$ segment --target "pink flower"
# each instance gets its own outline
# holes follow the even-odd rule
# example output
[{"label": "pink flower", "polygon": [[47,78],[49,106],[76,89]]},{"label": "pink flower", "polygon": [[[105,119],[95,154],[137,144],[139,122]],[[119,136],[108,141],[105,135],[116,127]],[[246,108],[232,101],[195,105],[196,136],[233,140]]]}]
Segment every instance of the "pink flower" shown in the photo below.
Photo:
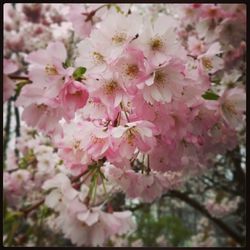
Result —
[{"label": "pink flower", "polygon": [[224,119],[228,124],[230,127],[234,128],[238,126],[238,125],[242,123],[242,117],[243,113],[246,111],[246,95],[244,90],[240,88],[235,88],[227,90],[226,90],[221,97],[219,101],[221,106],[220,107],[220,111]]},{"label": "pink flower", "polygon": [[111,164],[105,163],[102,169],[104,173],[108,180],[117,185],[120,186],[121,190],[130,198],[138,198],[144,202],[151,202],[160,197],[164,191],[166,192],[167,190],[176,188],[179,186],[181,178],[181,172],[176,172],[166,171],[163,173],[159,173],[155,171],[151,171],[148,175],[140,173],[137,173],[130,169],[122,169],[118,168]]},{"label": "pink flower", "polygon": [[192,36],[188,38],[188,48],[191,54],[191,55],[195,56],[199,56],[199,55],[204,53],[205,51],[205,47],[206,49],[204,42],[199,39],[195,38],[197,37]]},{"label": "pink flower", "polygon": [[218,56],[217,55],[222,52],[220,44],[217,42],[211,45],[207,51],[207,52],[197,57],[200,62],[200,67],[209,73],[214,73],[219,70],[223,68],[224,64],[224,61]]},{"label": "pink flower", "polygon": [[33,187],[33,184],[31,180],[31,176],[30,172],[24,169],[18,169],[18,170],[11,173],[5,172],[4,171],[3,178],[3,183],[4,193],[8,203],[11,207],[15,207],[16,208],[20,206],[21,201],[28,193]]},{"label": "pink flower", "polygon": [[113,156],[112,143],[111,138],[110,131],[104,127],[100,125],[96,125],[91,122],[84,121],[78,124],[72,123],[63,125],[63,131],[64,137],[60,138],[55,142],[59,149],[59,154],[65,162],[68,167],[72,168],[90,163],[94,160],[97,160],[105,156],[108,157]]},{"label": "pink flower", "polygon": [[88,99],[89,94],[86,88],[82,83],[69,79],[69,80],[65,82],[60,92],[58,97],[59,101],[63,108],[63,114],[64,118],[68,120],[72,119],[75,115],[75,111],[85,106],[86,103]]},{"label": "pink flower", "polygon": [[138,38],[131,43],[134,44],[143,51],[145,55],[149,62],[155,66],[155,67],[168,62],[172,58],[181,58],[181,59],[185,58],[186,53],[184,49],[177,41],[176,33],[174,32],[174,28],[176,25],[176,21],[172,17],[164,15],[160,15],[152,25],[149,20],[144,23],[145,28]]},{"label": "pink flower", "polygon": [[4,98],[3,101],[6,102],[14,93],[14,89],[16,85],[16,83],[7,76],[12,73],[13,73],[18,70],[18,65],[17,67],[16,63],[15,63],[8,59],[4,59],[4,66],[3,64],[4,69],[3,70],[4,75],[3,93]]},{"label": "pink flower", "polygon": [[202,7],[202,12],[201,10],[200,16],[201,18],[210,19],[215,19],[224,18],[226,13],[225,12],[220,6],[212,4],[204,4]]},{"label": "pink flower", "polygon": [[4,189],[5,189],[12,192],[17,194],[21,194],[27,187],[23,186],[25,182],[26,183],[27,183],[31,177],[29,171],[22,169],[15,171],[12,173],[4,173]]},{"label": "pink flower", "polygon": [[[152,202],[157,198],[161,197],[163,191],[163,187],[159,181],[156,177],[156,176],[151,173],[150,177],[149,176],[141,175],[141,178],[144,185],[144,190],[141,192],[140,197],[142,201],[148,203]],[[149,183],[148,181],[149,177],[151,180]]]},{"label": "pink flower", "polygon": [[60,124],[58,127],[58,122],[60,119],[62,115],[62,110],[55,108],[51,108],[50,106],[43,104],[38,104],[40,105],[35,104],[31,104],[25,108],[22,114],[22,119],[26,122],[28,126],[34,127],[46,133],[52,133],[56,131],[60,132]]},{"label": "pink flower", "polygon": [[86,122],[82,124],[71,123],[67,123],[63,124],[63,136],[57,139],[55,139],[55,143],[59,149],[58,153],[60,157],[64,160],[66,166],[71,168],[75,166],[76,165],[80,166],[80,164],[87,164],[91,162],[91,160],[88,156],[86,151],[85,150],[87,146],[88,140],[86,140],[86,134],[88,134],[89,127],[89,123]]},{"label": "pink flower", "polygon": [[41,49],[34,52],[30,53],[26,59],[26,61],[30,63],[29,68],[29,78],[35,83],[43,86],[49,88],[53,87],[59,89],[54,93],[57,94],[60,88],[64,81],[63,78],[67,73],[66,69],[63,68],[63,64],[67,58],[67,52],[63,43],[61,42],[54,42],[50,43],[46,49]]},{"label": "pink flower", "polygon": [[153,181],[153,177],[151,176],[145,176],[139,173],[137,173],[132,170],[119,169],[113,165],[109,164],[106,164],[103,168],[104,173],[109,180],[114,183],[120,186],[121,188],[126,194],[129,198],[138,198],[146,187],[147,185],[151,185]]},{"label": "pink flower", "polygon": [[98,209],[96,212],[95,209],[91,210],[88,210],[87,207],[85,211],[81,211],[81,212],[77,214],[77,219],[85,223],[89,226],[91,226],[96,223],[99,219],[99,215],[100,216]]},{"label": "pink flower", "polygon": [[[127,102],[128,98],[124,88],[123,83],[119,77],[119,75],[115,73],[109,72],[107,72],[103,74],[87,81],[87,85],[92,97],[95,97],[100,99],[102,103],[110,109],[116,108],[123,101]],[[113,111],[112,109],[111,112]]]},{"label": "pink flower", "polygon": [[113,66],[113,70],[119,73],[119,77],[123,80],[124,87],[125,87],[129,94],[135,95],[137,91],[137,89],[135,86],[141,83],[147,79],[148,77],[147,67],[143,52],[141,50],[133,48],[134,47],[127,47],[127,48],[117,61],[115,61]]},{"label": "pink flower", "polygon": [[111,137],[109,129],[107,129],[101,126],[97,126],[92,123],[89,123],[88,126],[89,126],[89,130],[88,131],[85,135],[86,147],[85,149],[91,159],[97,160],[103,157],[104,156],[108,156],[110,152],[112,156],[113,153],[111,148],[112,144]]},{"label": "pink flower", "polygon": [[[64,84],[64,77],[70,73],[64,69],[62,65],[65,61],[67,56],[65,46],[60,42],[56,42],[48,45],[47,49],[35,51],[28,55],[27,61],[31,63],[29,66],[29,78],[34,82],[30,85],[25,85],[22,89],[21,93],[16,103],[19,106],[24,106],[25,108],[31,105],[42,105],[54,110],[54,113],[57,113],[57,122],[62,115],[60,108],[60,104],[57,97]],[[44,108],[39,111],[40,115],[42,111],[46,110]]]},{"label": "pink flower", "polygon": [[[81,83],[73,80],[70,75],[73,73],[73,68],[64,69],[63,66],[67,56],[65,46],[60,42],[56,42],[48,45],[47,49],[34,52],[29,55],[27,59],[31,63],[29,76],[34,81],[33,84],[24,86],[20,95],[16,103],[19,106],[25,106],[23,117],[29,126],[35,126],[45,132],[53,132],[58,131],[56,123],[63,117],[68,121],[74,117],[75,111],[85,106],[88,98],[88,92],[85,86]],[[32,110],[38,110],[37,113],[39,116],[30,117],[28,113]],[[49,115],[48,121],[45,120],[45,116]]]},{"label": "pink flower", "polygon": [[155,128],[153,124],[147,121],[138,121],[134,122],[128,123],[124,126],[120,126],[113,128],[111,133],[114,139],[114,150],[117,151],[120,157],[130,158],[134,153],[135,149],[137,148],[142,152],[147,153],[154,148],[156,141],[157,140],[153,137],[156,132]]},{"label": "pink flower", "polygon": [[178,61],[173,60],[167,64],[160,67],[155,68],[153,72],[152,71],[151,76],[147,81],[146,79],[144,87],[142,90],[144,99],[152,104],[156,101],[164,103],[169,103],[175,98],[180,97],[183,89],[184,76],[183,73],[184,69],[183,64]]},{"label": "pink flower", "polygon": [[108,66],[109,54],[108,52],[109,44],[104,41],[102,35],[98,30],[94,30],[91,34],[91,36],[90,37],[83,40],[77,45],[78,51],[78,55],[75,61],[75,65],[78,67],[83,66],[87,68],[87,74],[92,73],[100,73],[106,70]]},{"label": "pink flower", "polygon": [[117,58],[122,54],[124,50],[128,45],[136,36],[140,30],[142,24],[141,19],[139,15],[133,13],[128,16],[126,16],[116,12],[114,12],[107,17],[103,22],[101,22],[98,28],[99,31],[102,35],[102,41],[106,44],[110,44],[107,52],[109,55],[111,62]]},{"label": "pink flower", "polygon": [[26,107],[32,104],[43,105],[41,104],[47,105],[51,107],[56,108],[60,105],[59,104],[58,100],[53,97],[58,94],[57,93],[58,89],[54,89],[53,86],[50,88],[46,87],[42,87],[42,86],[38,84],[32,83],[33,84],[28,84],[23,87],[19,96],[16,102],[16,105]]},{"label": "pink flower", "polygon": [[44,183],[42,187],[45,190],[53,189],[46,197],[45,203],[50,207],[53,208],[61,210],[59,206],[62,199],[63,202],[67,202],[72,200],[75,199],[78,194],[76,190],[72,188],[71,183],[68,177],[61,173],[56,174],[53,178],[46,181]]},{"label": "pink flower", "polygon": [[78,111],[79,115],[83,118],[87,120],[103,120],[101,119],[108,120],[115,120],[117,116],[119,111],[120,111],[119,106],[117,108],[111,107],[111,108],[104,105],[101,101],[99,97],[89,97],[88,101],[84,109]]},{"label": "pink flower", "polygon": [[67,15],[67,19],[73,24],[73,27],[76,32],[77,35],[82,38],[85,38],[89,36],[92,30],[94,21],[97,21],[96,15],[91,17],[91,19],[87,18],[91,16],[91,12],[98,8],[101,4],[93,4],[89,6],[83,5],[80,6],[75,4],[71,4]]}]

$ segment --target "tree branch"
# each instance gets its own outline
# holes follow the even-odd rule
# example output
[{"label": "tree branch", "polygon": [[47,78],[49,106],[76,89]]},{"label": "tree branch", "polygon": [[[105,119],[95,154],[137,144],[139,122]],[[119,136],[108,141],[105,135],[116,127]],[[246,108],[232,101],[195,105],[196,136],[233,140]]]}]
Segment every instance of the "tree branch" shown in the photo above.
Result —
[{"label": "tree branch", "polygon": [[44,203],[45,199],[43,199],[41,200],[30,207],[26,209],[21,210],[21,211],[24,215],[25,216],[26,216],[32,211],[37,208]]},{"label": "tree branch", "polygon": [[6,158],[6,152],[8,144],[10,138],[10,134],[11,118],[11,100],[9,100],[8,103],[7,109],[7,113],[6,124],[4,129],[5,135],[4,133],[3,149],[3,162],[5,162]]},{"label": "tree branch", "polygon": [[185,202],[201,213],[213,222],[223,231],[241,245],[243,245],[245,241],[245,238],[240,235],[239,235],[234,231],[226,224],[222,221],[217,218],[214,217],[207,211],[208,210],[195,200],[191,198],[185,194],[180,192],[176,190],[171,190],[173,191],[170,191],[166,194],[163,196],[168,196],[170,197],[177,198]]},{"label": "tree branch", "polygon": [[[20,137],[20,118],[19,111],[18,107],[15,107],[15,113],[16,123],[15,132],[16,134],[16,138]],[[19,156],[19,152],[16,146],[15,148],[15,152],[17,159]]]}]

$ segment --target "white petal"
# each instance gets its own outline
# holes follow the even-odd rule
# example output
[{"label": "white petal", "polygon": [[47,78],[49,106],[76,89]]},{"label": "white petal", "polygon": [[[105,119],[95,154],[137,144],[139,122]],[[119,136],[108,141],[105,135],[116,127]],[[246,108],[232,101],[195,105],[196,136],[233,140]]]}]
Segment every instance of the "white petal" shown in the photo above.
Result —
[{"label": "white petal", "polygon": [[48,207],[52,208],[55,208],[57,204],[58,204],[60,199],[62,195],[61,194],[59,191],[60,190],[55,190],[51,191],[46,197],[45,199],[45,203]]},{"label": "white petal", "polygon": [[120,138],[127,129],[127,128],[121,126],[113,128],[112,132],[112,136],[116,138]]},{"label": "white petal", "polygon": [[161,94],[156,87],[152,87],[154,88],[151,88],[151,94],[153,98],[157,101],[161,101],[162,99],[162,95]]}]

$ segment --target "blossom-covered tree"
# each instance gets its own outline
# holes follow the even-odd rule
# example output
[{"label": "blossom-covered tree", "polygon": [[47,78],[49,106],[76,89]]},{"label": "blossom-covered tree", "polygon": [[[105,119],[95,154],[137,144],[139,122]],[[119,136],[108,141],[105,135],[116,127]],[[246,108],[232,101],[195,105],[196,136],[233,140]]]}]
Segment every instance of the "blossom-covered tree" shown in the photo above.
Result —
[{"label": "blossom-covered tree", "polygon": [[[8,246],[60,246],[217,246],[244,245],[245,168],[244,157],[245,143],[246,79],[246,5],[240,4],[113,4],[4,4],[4,61],[3,66],[4,142],[3,180],[4,192],[4,244]],[[185,211],[196,219],[192,219],[182,215]]]}]

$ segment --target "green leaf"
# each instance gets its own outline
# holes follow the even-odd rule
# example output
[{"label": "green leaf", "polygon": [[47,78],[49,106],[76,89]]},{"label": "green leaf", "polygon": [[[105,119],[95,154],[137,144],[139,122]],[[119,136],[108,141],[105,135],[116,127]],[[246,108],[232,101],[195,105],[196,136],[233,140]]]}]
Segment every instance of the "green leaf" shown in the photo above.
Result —
[{"label": "green leaf", "polygon": [[73,78],[76,80],[80,80],[86,71],[86,68],[84,67],[78,67],[73,73]]},{"label": "green leaf", "polygon": [[208,91],[202,95],[203,98],[207,100],[217,100],[220,96],[211,91]]}]

